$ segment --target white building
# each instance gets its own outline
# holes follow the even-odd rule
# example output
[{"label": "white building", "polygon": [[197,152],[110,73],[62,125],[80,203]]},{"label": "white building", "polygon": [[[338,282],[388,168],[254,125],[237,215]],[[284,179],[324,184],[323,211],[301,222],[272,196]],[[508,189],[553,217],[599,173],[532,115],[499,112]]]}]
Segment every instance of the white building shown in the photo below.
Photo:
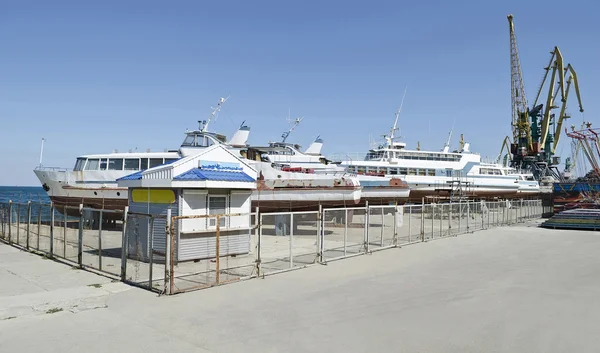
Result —
[{"label": "white building", "polygon": [[[166,230],[167,216],[171,216],[174,232],[175,262],[211,258],[216,257],[216,235],[219,230],[220,256],[247,254],[250,250],[251,216],[251,195],[256,186],[257,173],[251,166],[221,145],[214,145],[197,154],[126,176],[117,180],[119,187],[127,187],[129,196],[129,214],[127,228],[127,236],[129,257],[148,259],[151,246],[155,254],[165,253],[167,247],[167,235]],[[155,216],[151,226],[150,217],[143,214]],[[221,215],[218,224],[216,215]],[[163,257],[154,255],[155,259]]]}]

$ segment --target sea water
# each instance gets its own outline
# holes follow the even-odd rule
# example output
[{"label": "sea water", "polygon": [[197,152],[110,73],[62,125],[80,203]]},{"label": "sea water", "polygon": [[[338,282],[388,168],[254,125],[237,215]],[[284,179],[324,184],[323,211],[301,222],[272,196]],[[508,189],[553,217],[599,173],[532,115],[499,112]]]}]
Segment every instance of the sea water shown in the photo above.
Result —
[{"label": "sea water", "polygon": [[4,203],[8,203],[10,201],[17,203],[27,203],[29,200],[33,203],[42,203],[49,204],[50,200],[47,194],[42,187],[35,186],[37,187],[0,186],[0,204]]},{"label": "sea water", "polygon": [[[29,216],[27,203],[31,200],[31,219],[36,223],[38,219],[42,221],[49,221],[51,217],[50,199],[42,187],[22,187],[0,186],[0,217],[2,217],[4,222],[8,222],[8,210],[11,209],[11,219],[14,223],[18,218],[20,222],[26,222]],[[12,206],[8,206],[10,201],[12,201]]]}]

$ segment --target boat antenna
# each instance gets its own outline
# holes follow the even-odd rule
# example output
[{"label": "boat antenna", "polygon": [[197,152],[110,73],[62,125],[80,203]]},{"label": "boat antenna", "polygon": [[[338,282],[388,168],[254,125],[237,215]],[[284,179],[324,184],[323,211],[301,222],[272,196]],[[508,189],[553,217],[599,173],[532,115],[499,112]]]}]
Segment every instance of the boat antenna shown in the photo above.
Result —
[{"label": "boat antenna", "polygon": [[455,126],[456,118],[453,123],[452,127],[449,133],[448,138],[444,146],[443,151],[444,152],[448,152],[450,147],[450,143],[453,132]]},{"label": "boat antenna", "polygon": [[401,103],[398,109],[395,114],[395,121],[393,126],[391,130],[390,131],[389,136],[384,136],[384,137],[387,141],[389,146],[391,147],[393,141],[396,137],[394,132],[399,131],[398,124],[399,117],[401,113],[405,97],[407,90],[407,86],[405,86],[405,88],[401,102]]},{"label": "boat antenna", "polygon": [[229,95],[225,98],[221,97],[216,107],[211,107],[212,111],[208,119],[209,120],[198,121],[199,124],[199,128],[201,132],[207,132],[208,127],[212,119],[216,118],[217,113],[219,112],[222,106],[229,98]]},{"label": "boat antenna", "polygon": [[292,122],[292,125],[288,131],[282,134],[282,143],[285,143],[286,140],[291,133],[295,128],[295,127],[299,125],[299,124],[304,118],[304,117],[293,119],[293,123],[289,113],[287,118],[288,122]]},{"label": "boat antenna", "polygon": [[42,167],[42,162],[44,146],[45,138],[42,138],[41,141],[41,146],[40,155],[39,166]]}]

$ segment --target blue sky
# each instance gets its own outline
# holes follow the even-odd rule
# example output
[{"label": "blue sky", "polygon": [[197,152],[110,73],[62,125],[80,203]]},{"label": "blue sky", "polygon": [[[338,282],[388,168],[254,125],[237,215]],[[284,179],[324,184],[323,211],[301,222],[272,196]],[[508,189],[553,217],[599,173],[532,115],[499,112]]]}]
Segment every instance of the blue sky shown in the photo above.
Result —
[{"label": "blue sky", "polygon": [[[45,137],[44,165],[73,167],[76,155],[150,148],[156,150],[179,147],[185,128],[194,128],[221,96],[231,96],[211,129],[231,135],[243,120],[252,128],[250,142],[259,145],[278,138],[289,126],[285,118],[291,108],[292,117],[306,117],[288,140],[307,146],[319,134],[325,141],[324,153],[363,152],[369,148],[369,137],[376,139],[389,130],[406,85],[408,89],[400,123],[405,140],[413,149],[420,140],[422,149],[441,149],[453,124],[456,147],[460,132],[482,156],[496,157],[504,137],[509,133],[511,120],[508,14],[514,15],[526,88],[531,101],[540,82],[551,50],[556,44],[578,72],[586,112],[581,116],[573,98],[568,106],[575,122],[594,120],[598,111],[599,53],[596,43],[600,30],[597,19],[598,5],[591,1],[554,2],[416,1],[410,3],[395,1],[151,1],[0,1],[0,130],[1,162],[0,185],[39,185],[32,171],[38,163],[41,137]],[[569,150],[567,137],[559,147],[565,156]]]}]

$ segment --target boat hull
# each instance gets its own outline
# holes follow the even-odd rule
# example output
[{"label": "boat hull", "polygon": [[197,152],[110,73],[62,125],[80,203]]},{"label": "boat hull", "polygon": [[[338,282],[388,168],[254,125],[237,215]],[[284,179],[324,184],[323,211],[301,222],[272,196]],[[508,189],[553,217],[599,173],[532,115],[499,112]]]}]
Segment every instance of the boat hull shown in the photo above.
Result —
[{"label": "boat hull", "polygon": [[[115,182],[105,182],[99,183],[85,182],[85,180],[76,177],[81,172],[61,171],[34,170],[35,173],[49,197],[56,207],[57,211],[64,213],[64,207],[67,206],[66,212],[68,216],[80,217],[79,206],[92,208],[123,211],[128,204],[127,188],[119,188]],[[114,220],[123,218],[120,214],[110,213],[105,213],[102,218]]]},{"label": "boat hull", "polygon": [[[482,199],[509,198],[515,198],[520,196],[517,189],[507,190],[497,189],[495,190],[480,190],[466,191],[462,196],[467,198]],[[434,197],[449,198],[452,194],[451,190],[443,189],[437,189],[437,190],[426,188],[419,189],[414,187],[411,191],[409,199],[410,202],[421,202],[425,197],[425,199]]]},{"label": "boat hull", "polygon": [[[54,205],[57,211],[63,214],[66,206],[66,216],[79,217],[81,214],[79,210],[80,205],[89,208],[101,209],[115,211],[123,211],[128,204],[128,199],[110,199],[86,198],[65,197],[57,196],[50,196],[50,199]],[[116,213],[107,213],[109,212],[103,214],[103,219],[108,220],[122,220],[122,214]]]}]

